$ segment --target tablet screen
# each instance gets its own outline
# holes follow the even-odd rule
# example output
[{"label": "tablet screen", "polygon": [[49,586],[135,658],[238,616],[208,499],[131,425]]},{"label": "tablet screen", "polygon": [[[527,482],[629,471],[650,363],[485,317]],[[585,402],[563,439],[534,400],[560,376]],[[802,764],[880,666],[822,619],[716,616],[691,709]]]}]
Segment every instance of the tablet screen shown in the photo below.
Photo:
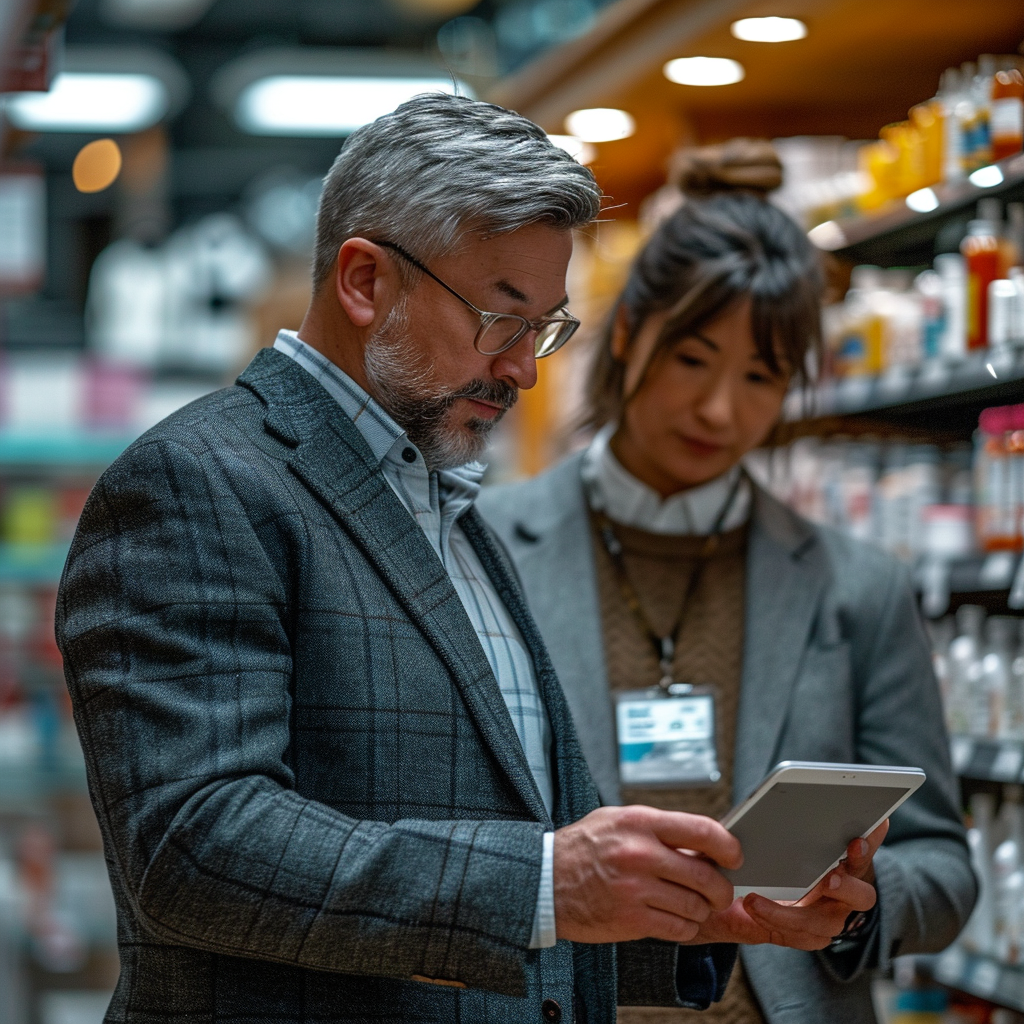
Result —
[{"label": "tablet screen", "polygon": [[840,786],[816,783],[778,782],[728,830],[740,840],[745,858],[743,868],[723,873],[737,886],[810,887],[837,857],[842,856],[848,843],[865,832],[909,791],[910,787],[857,785]]}]

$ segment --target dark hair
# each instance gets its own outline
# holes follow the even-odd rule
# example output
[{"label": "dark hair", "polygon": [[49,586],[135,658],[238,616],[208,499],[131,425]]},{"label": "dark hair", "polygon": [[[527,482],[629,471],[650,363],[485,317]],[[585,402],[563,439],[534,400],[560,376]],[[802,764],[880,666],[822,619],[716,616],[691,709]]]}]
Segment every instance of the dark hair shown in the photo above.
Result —
[{"label": "dark hair", "polygon": [[714,320],[736,302],[750,296],[753,339],[758,352],[773,373],[789,372],[799,379],[807,379],[808,354],[820,348],[820,300],[824,280],[818,253],[798,224],[763,198],[763,190],[749,184],[741,188],[688,200],[655,231],[634,262],[626,285],[612,311],[600,339],[587,384],[585,426],[596,427],[618,419],[630,396],[624,394],[625,365],[612,354],[612,340],[616,317],[622,309],[631,341],[651,314],[668,310],[669,315],[634,393],[640,386],[655,358],[667,345]]}]

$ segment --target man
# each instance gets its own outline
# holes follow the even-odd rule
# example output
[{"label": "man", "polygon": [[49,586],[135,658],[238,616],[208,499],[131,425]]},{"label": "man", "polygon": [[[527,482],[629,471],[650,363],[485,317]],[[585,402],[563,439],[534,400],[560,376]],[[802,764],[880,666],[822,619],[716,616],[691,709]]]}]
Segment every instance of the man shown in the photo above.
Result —
[{"label": "man", "polygon": [[85,509],[62,582],[57,627],[118,906],[122,973],[108,1022],[317,1021],[612,1022],[617,993],[636,1003],[705,1006],[722,992],[735,947],[676,944],[768,940],[824,945],[852,910],[871,906],[872,887],[839,869],[828,894],[809,908],[743,908],[716,867],[740,864],[739,844],[711,819],[639,808],[600,808],[552,669],[509,566],[472,508],[482,467],[473,463],[491,427],[536,378],[535,359],[565,342],[575,327],[564,293],[572,230],[596,217],[600,195],[590,173],[551,145],[537,126],[501,108],[451,97],[425,95],[353,134],[326,179],[318,220],[313,299],[302,326],[256,357],[234,386],[183,409],[142,437],[105,473]]}]

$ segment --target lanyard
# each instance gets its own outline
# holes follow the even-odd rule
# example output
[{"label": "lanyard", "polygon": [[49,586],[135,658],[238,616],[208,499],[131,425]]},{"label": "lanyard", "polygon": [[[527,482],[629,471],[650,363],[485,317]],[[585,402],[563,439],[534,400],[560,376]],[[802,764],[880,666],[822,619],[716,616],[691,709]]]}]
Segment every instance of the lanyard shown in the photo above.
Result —
[{"label": "lanyard", "polygon": [[642,631],[653,644],[661,673],[658,685],[665,692],[682,692],[672,676],[672,667],[676,648],[689,606],[697,590],[706,564],[717,549],[725,521],[734,504],[746,472],[741,468],[713,525],[711,533],[705,539],[687,584],[682,603],[674,625],[668,635],[659,636],[644,611],[639,596],[628,575],[625,565],[622,545],[615,531],[613,522],[601,508],[592,507],[592,513],[597,524],[600,537],[612,563],[623,599]]}]

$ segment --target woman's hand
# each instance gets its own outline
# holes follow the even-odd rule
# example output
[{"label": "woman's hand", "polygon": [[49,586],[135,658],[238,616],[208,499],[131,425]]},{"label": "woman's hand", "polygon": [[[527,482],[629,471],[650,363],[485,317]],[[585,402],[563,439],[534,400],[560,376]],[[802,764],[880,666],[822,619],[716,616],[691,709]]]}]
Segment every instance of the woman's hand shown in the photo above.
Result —
[{"label": "woman's hand", "polygon": [[850,913],[869,910],[875,903],[873,857],[888,831],[888,819],[865,839],[856,839],[849,844],[845,860],[821,880],[815,888],[798,902],[789,904],[772,901],[753,893],[735,901],[725,910],[713,912],[700,924],[697,934],[689,943],[731,942],[745,944],[772,944],[806,950],[823,949],[841,932]]}]

